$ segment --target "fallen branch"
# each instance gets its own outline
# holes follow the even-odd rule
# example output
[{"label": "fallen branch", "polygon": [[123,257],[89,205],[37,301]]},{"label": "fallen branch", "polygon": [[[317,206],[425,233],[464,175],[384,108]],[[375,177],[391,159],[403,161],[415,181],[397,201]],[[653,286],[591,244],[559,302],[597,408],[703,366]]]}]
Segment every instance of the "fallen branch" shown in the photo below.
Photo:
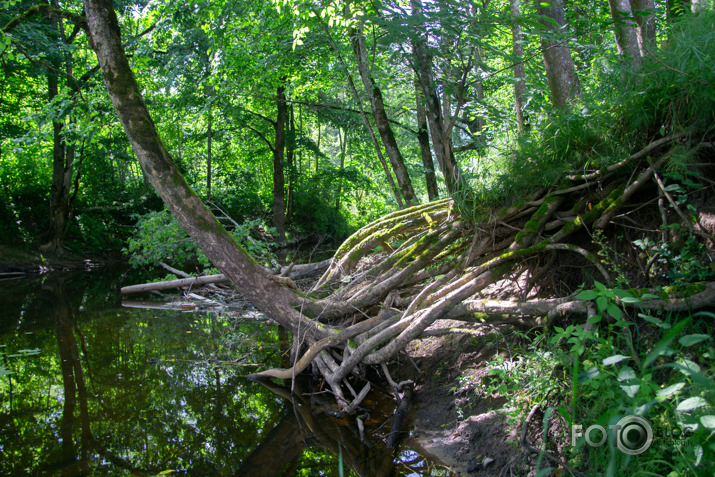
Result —
[{"label": "fallen branch", "polygon": [[[231,281],[223,274],[217,274],[198,277],[194,277],[128,286],[124,287],[120,290],[122,294],[138,293],[157,290],[186,287],[228,282]],[[308,277],[327,269],[332,260],[328,259],[323,261],[309,264],[294,265],[288,276],[292,280]],[[179,270],[164,265],[163,266],[174,273]]]},{"label": "fallen branch", "polygon": [[204,285],[207,284],[225,282],[229,281],[224,274],[219,274],[217,275],[212,275],[180,279],[151,283],[122,287],[120,291],[123,294],[138,293],[142,292],[175,288]]}]

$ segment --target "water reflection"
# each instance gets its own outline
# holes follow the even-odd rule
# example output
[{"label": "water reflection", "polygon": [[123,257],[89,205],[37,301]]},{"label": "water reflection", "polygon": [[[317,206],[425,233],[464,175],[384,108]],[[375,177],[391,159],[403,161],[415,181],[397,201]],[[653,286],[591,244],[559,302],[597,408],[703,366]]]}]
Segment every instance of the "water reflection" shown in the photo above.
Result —
[{"label": "water reflection", "polygon": [[[258,476],[297,475],[338,475],[341,465],[346,475],[450,475],[443,470],[436,474],[419,458],[408,468],[394,466],[392,454],[385,451],[381,440],[361,442],[356,427],[318,412],[317,397],[304,398],[281,387],[250,382],[241,377],[260,367],[281,366],[287,337],[274,324],[232,316],[121,308],[119,304],[117,274],[95,272],[89,275],[57,275],[2,282],[4,292],[0,298],[0,455],[0,475],[48,474],[53,475],[155,475],[174,471],[194,475],[235,475]],[[384,414],[374,421],[387,420]]]}]

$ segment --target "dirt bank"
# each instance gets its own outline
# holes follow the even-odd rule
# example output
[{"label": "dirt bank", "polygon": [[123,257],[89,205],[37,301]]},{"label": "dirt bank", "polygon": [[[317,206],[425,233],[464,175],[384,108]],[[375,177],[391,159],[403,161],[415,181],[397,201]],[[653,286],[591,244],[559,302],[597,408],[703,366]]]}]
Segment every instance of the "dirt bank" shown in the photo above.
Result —
[{"label": "dirt bank", "polygon": [[[507,469],[507,475],[534,475],[534,459],[520,443],[521,429],[518,423],[509,425],[505,416],[497,411],[506,403],[504,398],[487,396],[475,389],[488,373],[487,363],[500,354],[507,356],[504,341],[494,337],[480,336],[451,335],[416,340],[407,352],[420,371],[419,375],[410,361],[401,364],[401,371],[416,381],[413,407],[410,417],[410,436],[405,443],[414,448],[420,448],[451,469],[454,475],[476,477],[500,475],[503,470]],[[526,437],[533,444],[538,442],[541,419],[535,417]],[[449,322],[437,322],[440,327],[449,327]]]}]

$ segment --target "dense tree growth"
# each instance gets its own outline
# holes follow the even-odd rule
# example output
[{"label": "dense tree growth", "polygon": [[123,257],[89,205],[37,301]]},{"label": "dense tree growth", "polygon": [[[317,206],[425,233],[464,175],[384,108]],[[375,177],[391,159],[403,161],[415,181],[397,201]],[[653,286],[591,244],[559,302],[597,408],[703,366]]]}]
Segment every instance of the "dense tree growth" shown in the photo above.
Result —
[{"label": "dense tree growth", "polygon": [[[321,376],[343,412],[353,414],[371,386],[364,369],[378,365],[398,393],[387,366],[391,359],[438,320],[449,318],[467,323],[451,331],[469,332],[492,322],[550,326],[564,315],[594,323],[622,317],[621,307],[681,310],[706,307],[713,302],[713,267],[697,265],[713,258],[712,216],[703,212],[712,195],[713,129],[715,119],[713,13],[699,3],[667,2],[665,10],[648,1],[538,2],[309,2],[282,0],[269,4],[238,2],[186,5],[163,1],[123,4],[118,13],[110,0],[87,0],[45,8],[12,1],[5,20],[2,88],[20,110],[3,124],[3,212],[14,240],[32,241],[26,221],[35,219],[22,197],[49,197],[49,211],[82,228],[84,213],[129,202],[138,209],[157,206],[136,170],[137,163],[170,212],[206,256],[256,306],[294,334],[297,354],[290,368],[265,371],[258,376],[288,379],[310,367]],[[339,246],[330,267],[310,292],[295,292],[257,263],[214,216],[219,204],[238,220],[259,216],[275,227],[279,244],[295,232],[345,235],[349,228],[368,223]],[[610,304],[575,298],[575,291],[596,281],[619,287],[652,289],[670,283],[708,282],[689,296],[669,299],[628,294]],[[101,71],[107,94],[92,73],[78,89],[74,73],[80,60],[89,72]],[[42,91],[49,104],[17,98],[28,90]],[[66,192],[73,186],[76,204],[55,193],[61,174]],[[128,140],[128,146],[110,119],[109,100]],[[26,162],[45,176],[21,179]],[[56,173],[29,154],[52,158]],[[103,190],[93,188],[103,174],[110,176]]]}]

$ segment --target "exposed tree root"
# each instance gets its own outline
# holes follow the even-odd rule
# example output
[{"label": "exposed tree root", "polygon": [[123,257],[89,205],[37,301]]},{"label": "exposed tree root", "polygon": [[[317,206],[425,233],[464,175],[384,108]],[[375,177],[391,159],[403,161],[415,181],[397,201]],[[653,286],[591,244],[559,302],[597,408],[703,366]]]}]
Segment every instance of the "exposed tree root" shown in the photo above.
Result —
[{"label": "exposed tree root", "polygon": [[[338,249],[330,266],[301,304],[301,312],[322,323],[329,336],[319,340],[309,335],[301,337],[306,347],[292,368],[263,371],[252,376],[290,379],[312,365],[336,397],[341,410],[348,413],[356,409],[362,394],[354,391],[353,386],[362,380],[361,390],[368,384],[363,367],[385,363],[415,339],[446,332],[473,333],[481,326],[497,323],[548,326],[558,317],[572,315],[582,321],[596,312],[589,303],[578,300],[572,295],[546,299],[536,298],[550,291],[537,282],[550,273],[555,263],[579,260],[583,270],[591,269],[606,283],[611,283],[611,272],[596,253],[586,231],[609,226],[614,217],[631,206],[630,202],[657,174],[672,153],[662,148],[681,139],[683,135],[675,135],[655,142],[621,162],[604,170],[575,175],[559,189],[539,192],[522,203],[494,210],[468,221],[458,213],[453,200],[443,200],[395,212],[359,230]],[[710,284],[690,297],[671,300],[645,299],[639,305],[646,309],[693,309],[706,306],[715,300],[715,285]],[[508,287],[518,276],[526,281],[519,301],[492,300],[488,298],[490,285],[498,283]],[[444,331],[425,330],[440,318],[464,321],[465,325]],[[643,158],[661,151],[662,155],[647,163]],[[632,167],[639,159],[643,164],[640,169]],[[601,181],[608,174],[608,183]]]}]

